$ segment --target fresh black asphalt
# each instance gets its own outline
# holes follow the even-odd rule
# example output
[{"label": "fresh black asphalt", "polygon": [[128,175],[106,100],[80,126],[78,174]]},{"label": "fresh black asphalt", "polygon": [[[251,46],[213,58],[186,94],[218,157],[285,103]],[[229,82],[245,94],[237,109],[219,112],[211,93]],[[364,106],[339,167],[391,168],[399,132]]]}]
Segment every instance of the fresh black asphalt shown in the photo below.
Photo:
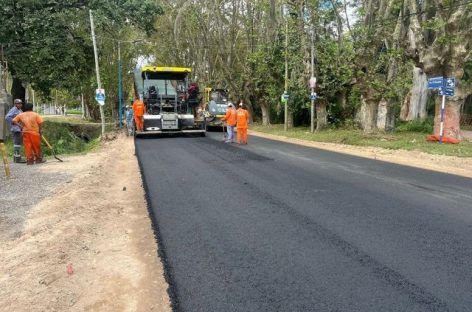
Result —
[{"label": "fresh black asphalt", "polygon": [[149,203],[159,237],[175,311],[405,311],[472,311],[472,179],[449,175],[252,137],[246,147],[222,143],[222,133],[211,133],[206,137],[181,137],[136,139],[136,152],[139,159]]}]

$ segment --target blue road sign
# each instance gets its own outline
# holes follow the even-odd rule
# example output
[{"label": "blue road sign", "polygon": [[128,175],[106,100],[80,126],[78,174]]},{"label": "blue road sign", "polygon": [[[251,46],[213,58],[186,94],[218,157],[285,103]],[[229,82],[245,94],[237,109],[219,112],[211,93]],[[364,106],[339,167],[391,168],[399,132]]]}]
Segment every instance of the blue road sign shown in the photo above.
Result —
[{"label": "blue road sign", "polygon": [[449,78],[445,78],[444,82],[444,86],[445,88],[454,89],[455,87],[455,78],[453,77],[447,77]]},{"label": "blue road sign", "polygon": [[454,88],[450,88],[446,87],[447,88],[440,88],[439,91],[439,95],[442,96],[454,96]]},{"label": "blue road sign", "polygon": [[435,77],[433,78],[429,78],[428,81],[428,89],[438,89],[443,87],[444,83],[444,78],[442,77]]},{"label": "blue road sign", "polygon": [[312,100],[316,100],[317,96],[316,94],[312,94],[314,95],[310,95],[310,99]]}]

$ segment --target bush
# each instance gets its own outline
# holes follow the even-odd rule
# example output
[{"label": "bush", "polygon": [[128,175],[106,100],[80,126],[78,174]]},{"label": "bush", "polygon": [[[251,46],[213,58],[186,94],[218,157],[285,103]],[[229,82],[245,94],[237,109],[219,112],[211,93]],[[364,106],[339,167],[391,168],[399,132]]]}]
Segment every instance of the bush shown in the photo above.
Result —
[{"label": "bush", "polygon": [[405,122],[399,122],[396,128],[397,131],[414,132],[429,133],[433,133],[434,123],[433,117],[429,117],[423,120],[418,119],[416,120]]},{"label": "bush", "polygon": [[[60,123],[45,121],[43,127],[43,133],[46,138],[53,147],[57,154],[72,153],[81,152],[86,150],[86,143],[67,127]],[[51,155],[50,149],[43,145],[43,153],[47,155]]]}]

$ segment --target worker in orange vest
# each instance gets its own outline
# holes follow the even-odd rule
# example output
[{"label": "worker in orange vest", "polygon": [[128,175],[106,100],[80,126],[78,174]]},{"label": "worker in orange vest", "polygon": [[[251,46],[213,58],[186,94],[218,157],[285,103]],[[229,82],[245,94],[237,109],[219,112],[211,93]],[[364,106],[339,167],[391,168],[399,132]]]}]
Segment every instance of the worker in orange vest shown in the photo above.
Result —
[{"label": "worker in orange vest", "polygon": [[247,110],[245,109],[244,109],[242,101],[239,103],[239,107],[236,112],[237,124],[237,143],[240,144],[241,142],[241,138],[243,144],[247,144],[247,131],[249,118],[249,114]]},{"label": "worker in orange vest", "polygon": [[145,106],[143,101],[137,98],[134,102],[132,107],[137,132],[138,131],[143,131],[143,126],[144,126],[143,122],[143,118],[145,110]]},{"label": "worker in orange vest", "polygon": [[24,111],[12,119],[12,123],[21,127],[22,131],[23,142],[27,161],[27,165],[32,165],[35,163],[37,164],[46,162],[42,157],[41,146],[42,126],[43,120],[40,115],[33,111],[33,105],[30,103],[25,103]]},{"label": "worker in orange vest", "polygon": [[236,125],[236,110],[231,102],[229,102],[225,117],[222,118],[222,121],[226,121],[227,127],[227,132],[228,136],[226,141],[224,142],[229,143],[233,143],[234,137],[234,129]]}]

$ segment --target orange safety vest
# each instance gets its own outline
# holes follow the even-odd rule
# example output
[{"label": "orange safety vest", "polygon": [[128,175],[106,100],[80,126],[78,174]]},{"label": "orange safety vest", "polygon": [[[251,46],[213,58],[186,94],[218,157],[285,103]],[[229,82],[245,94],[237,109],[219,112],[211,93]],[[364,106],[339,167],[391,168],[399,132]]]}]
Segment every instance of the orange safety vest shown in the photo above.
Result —
[{"label": "orange safety vest", "polygon": [[35,112],[29,111],[21,113],[14,118],[13,117],[13,121],[21,124],[23,133],[30,133],[35,135],[39,135],[40,126],[43,122],[43,120],[40,115]]},{"label": "orange safety vest", "polygon": [[233,108],[228,108],[225,117],[222,118],[223,121],[226,121],[229,126],[235,126],[237,121],[236,118],[236,110]]},{"label": "orange safety vest", "polygon": [[145,107],[143,101],[139,100],[135,100],[133,104],[133,108],[134,116],[139,117],[143,116],[144,115]]},{"label": "orange safety vest", "polygon": [[237,121],[237,128],[247,128],[248,126],[249,115],[248,111],[242,108],[239,108],[236,113]]}]

